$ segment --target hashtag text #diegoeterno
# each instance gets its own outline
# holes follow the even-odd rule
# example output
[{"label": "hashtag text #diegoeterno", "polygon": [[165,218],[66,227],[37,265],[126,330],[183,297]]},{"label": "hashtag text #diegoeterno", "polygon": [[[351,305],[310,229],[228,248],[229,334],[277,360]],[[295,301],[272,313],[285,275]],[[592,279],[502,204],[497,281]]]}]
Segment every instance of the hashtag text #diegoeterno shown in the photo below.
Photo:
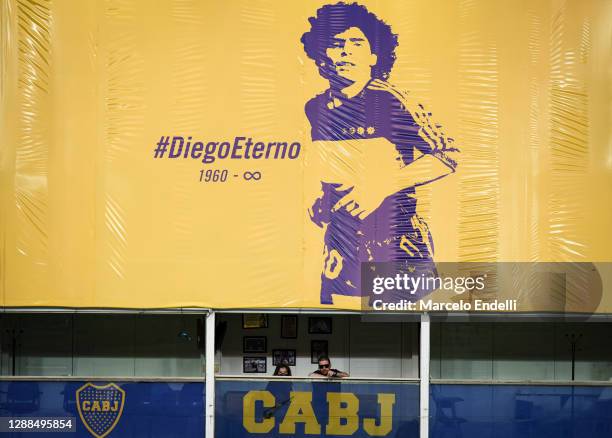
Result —
[{"label": "hashtag text #diegoeterno", "polygon": [[161,136],[154,149],[154,159],[166,158],[171,159],[195,159],[207,164],[213,163],[218,159],[251,159],[255,160],[264,159],[295,159],[299,157],[301,150],[301,145],[298,141],[288,142],[273,142],[253,141],[251,137],[243,137],[237,136],[231,141],[193,141],[192,137],[174,136]]}]

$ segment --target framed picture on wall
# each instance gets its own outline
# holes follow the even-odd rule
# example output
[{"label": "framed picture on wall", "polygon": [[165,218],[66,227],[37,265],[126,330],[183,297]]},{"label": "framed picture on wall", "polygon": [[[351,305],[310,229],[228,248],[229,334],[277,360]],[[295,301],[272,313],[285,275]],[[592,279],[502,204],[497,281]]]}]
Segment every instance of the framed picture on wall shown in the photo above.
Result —
[{"label": "framed picture on wall", "polygon": [[243,359],[243,373],[267,373],[267,368],[266,357],[256,357],[245,356]]},{"label": "framed picture on wall", "polygon": [[296,349],[272,349],[273,366],[277,366],[283,364],[291,366],[296,366]]},{"label": "framed picture on wall", "polygon": [[242,318],[243,324],[243,329],[247,329],[268,328],[268,320],[266,314],[243,314]]},{"label": "framed picture on wall", "polygon": [[297,338],[297,323],[298,325],[297,315],[282,315],[281,318],[281,338],[289,339],[293,339]]},{"label": "framed picture on wall", "polygon": [[311,364],[317,364],[320,356],[329,356],[328,349],[328,340],[311,340]]},{"label": "framed picture on wall", "polygon": [[263,353],[267,352],[267,338],[264,336],[243,336],[243,353]]},{"label": "framed picture on wall", "polygon": [[308,334],[332,334],[332,319],[329,317],[309,317],[308,330]]}]

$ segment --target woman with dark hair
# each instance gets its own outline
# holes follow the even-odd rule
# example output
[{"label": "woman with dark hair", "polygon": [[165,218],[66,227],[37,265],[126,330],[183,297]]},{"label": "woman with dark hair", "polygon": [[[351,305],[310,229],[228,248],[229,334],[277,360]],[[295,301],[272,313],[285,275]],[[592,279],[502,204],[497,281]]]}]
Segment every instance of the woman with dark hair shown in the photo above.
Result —
[{"label": "woman with dark hair", "polygon": [[291,370],[289,366],[285,364],[281,364],[276,367],[273,375],[276,376],[290,376],[292,375]]},{"label": "woman with dark hair", "polygon": [[[309,212],[311,221],[325,230],[323,271],[321,277],[321,304],[332,304],[332,294],[361,296],[361,262],[395,262],[414,273],[415,264],[419,265],[417,272],[434,274],[433,243],[426,222],[416,214],[415,187],[437,180],[455,171],[457,162],[451,156],[459,150],[450,146],[453,141],[441,132],[439,125],[433,124],[422,106],[411,102],[408,95],[386,82],[395,61],[398,38],[387,24],[359,4],[338,3],[321,7],[316,16],[309,19],[311,27],[301,38],[306,54],[315,61],[320,73],[329,83],[328,89],[307,102],[305,111],[311,125],[311,136],[314,143],[309,163],[319,160],[326,170],[319,173],[320,193]],[[418,299],[418,293],[402,298]]]},{"label": "woman with dark hair", "polygon": [[[293,385],[291,380],[286,381],[279,379],[269,381],[266,387],[267,391],[274,395],[275,402],[275,406],[265,409],[263,413],[264,419],[275,418],[278,425],[283,419],[284,419],[289,405],[291,402],[291,393],[293,389]],[[284,362],[276,366],[273,375],[281,377],[291,377],[292,373],[288,364]],[[276,427],[265,436],[274,437],[279,437],[280,435]]]}]

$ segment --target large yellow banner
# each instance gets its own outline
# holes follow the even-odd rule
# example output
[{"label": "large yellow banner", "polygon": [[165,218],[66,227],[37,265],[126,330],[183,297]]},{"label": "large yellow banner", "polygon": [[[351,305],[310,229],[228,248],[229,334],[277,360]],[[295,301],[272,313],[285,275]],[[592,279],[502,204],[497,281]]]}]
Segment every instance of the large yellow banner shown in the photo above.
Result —
[{"label": "large yellow banner", "polygon": [[[429,275],[488,279],[482,299],[517,300],[501,310],[612,313],[612,178],[611,79],[612,3],[595,0],[538,1],[470,0],[325,2],[146,0],[9,0],[1,3],[0,286],[2,306],[274,308],[361,309],[377,280],[385,290],[403,290],[382,263],[390,263],[423,278]],[[440,290],[444,278],[434,286],[407,293],[408,301],[434,296],[440,301],[475,303],[478,288]],[[557,263],[525,271],[515,263]],[[441,266],[445,262],[473,263],[466,268]],[[364,270],[387,273],[374,281]]]}]

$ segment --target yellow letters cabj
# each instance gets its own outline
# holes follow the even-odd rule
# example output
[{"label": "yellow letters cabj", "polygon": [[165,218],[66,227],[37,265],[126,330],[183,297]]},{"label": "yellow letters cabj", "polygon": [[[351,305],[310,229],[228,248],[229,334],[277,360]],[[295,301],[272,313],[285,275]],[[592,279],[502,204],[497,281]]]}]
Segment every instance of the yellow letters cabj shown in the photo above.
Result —
[{"label": "yellow letters cabj", "polygon": [[[243,426],[249,432],[255,434],[265,434],[277,427],[280,434],[286,434],[290,436],[296,433],[296,424],[303,423],[305,435],[321,435],[321,426],[312,403],[312,392],[304,392],[296,391],[290,393],[290,403],[283,418],[276,425],[276,419],[274,415],[264,415],[262,419],[256,419],[256,405],[259,404],[264,408],[264,412],[278,405],[273,393],[266,391],[249,391],[243,398]],[[324,433],[328,436],[350,436],[355,434],[361,425],[368,436],[386,436],[393,430],[393,407],[395,403],[395,393],[380,393],[376,395],[380,413],[379,418],[359,418],[359,398],[353,393],[327,392],[327,422]],[[323,416],[323,412],[319,412],[319,416]]]},{"label": "yellow letters cabj", "polygon": [[83,401],[82,406],[83,411],[90,412],[106,412],[110,411],[115,412],[119,409],[118,401],[114,401],[111,406],[111,402],[107,400],[101,402],[96,400],[94,401]]}]

